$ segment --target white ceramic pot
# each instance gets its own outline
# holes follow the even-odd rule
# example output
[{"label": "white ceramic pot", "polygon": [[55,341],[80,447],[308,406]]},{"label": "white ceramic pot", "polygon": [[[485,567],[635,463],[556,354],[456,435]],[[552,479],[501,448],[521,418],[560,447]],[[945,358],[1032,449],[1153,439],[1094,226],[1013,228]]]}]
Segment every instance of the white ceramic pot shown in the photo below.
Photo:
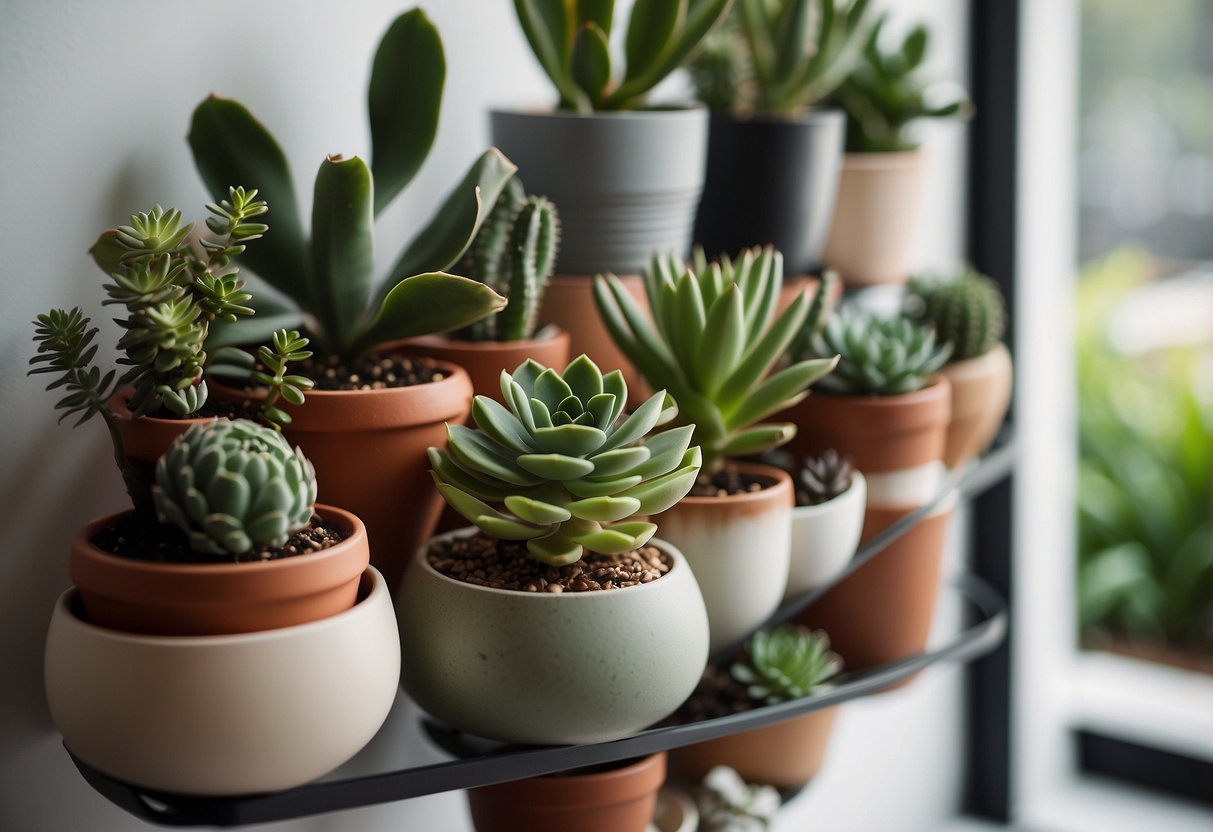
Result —
[{"label": "white ceramic pot", "polygon": [[[419,550],[398,591],[398,611],[404,660],[401,677],[403,687],[424,710],[453,728],[491,739],[526,744],[571,744],[607,741],[631,735],[670,715],[692,693],[707,662],[708,626],[699,586],[680,551],[656,538],[652,541],[674,561],[671,570],[657,581],[623,589],[576,593],[529,593],[473,585],[444,576],[429,566],[425,548]],[[433,540],[475,534],[475,529],[461,529]]]},{"label": "white ceramic pot", "polygon": [[853,474],[851,486],[843,493],[824,503],[810,506],[797,506],[792,511],[792,539],[788,584],[784,598],[785,602],[827,584],[846,567],[857,548],[862,530],[867,494],[866,479],[857,471]]},{"label": "white ceramic pot", "polygon": [[349,759],[373,737],[387,716],[397,693],[400,651],[392,605],[383,577],[373,568],[366,569],[359,602],[348,611],[311,623],[254,633],[217,636],[142,636],[97,627],[81,619],[75,589],[63,593],[54,610],[46,644],[45,681],[51,714],[72,753],[110,776],[145,788],[200,795],[234,795],[275,791],[295,787],[321,776]]},{"label": "white ceramic pot", "polygon": [[768,481],[768,486],[760,491],[720,497],[686,497],[656,519],[663,536],[685,554],[702,591],[711,631],[711,649],[713,653],[746,636],[765,621],[780,604],[787,585],[791,548],[791,513],[795,499],[789,474],[772,466],[739,464],[741,472]]}]

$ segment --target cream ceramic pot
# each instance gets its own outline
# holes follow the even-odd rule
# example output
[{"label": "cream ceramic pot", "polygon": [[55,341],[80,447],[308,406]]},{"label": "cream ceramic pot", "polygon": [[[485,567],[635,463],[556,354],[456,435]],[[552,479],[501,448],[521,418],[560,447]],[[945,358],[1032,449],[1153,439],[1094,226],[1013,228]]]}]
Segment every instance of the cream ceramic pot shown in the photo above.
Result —
[{"label": "cream ceramic pot", "polygon": [[217,636],[143,636],[98,627],[81,619],[75,589],[63,593],[54,610],[46,644],[45,681],[50,712],[72,754],[117,779],[145,788],[200,795],[237,795],[289,789],[317,778],[349,759],[374,736],[389,712],[397,691],[400,651],[394,615],[384,579],[373,567],[366,570],[359,602],[348,611],[312,623],[253,633]]},{"label": "cream ceramic pot", "polygon": [[791,556],[785,602],[827,584],[846,567],[857,548],[862,530],[867,493],[866,481],[861,473],[854,472],[850,489],[823,504],[808,506],[797,506],[792,511],[791,540]]},{"label": "cream ceramic pot", "polygon": [[[407,571],[397,596],[403,655],[402,685],[422,709],[453,728],[500,741],[533,744],[569,744],[602,742],[632,735],[669,715],[692,693],[707,662],[709,625],[695,577],[679,550],[658,539],[650,541],[674,561],[669,573],[650,583],[616,590],[576,593],[529,593],[473,585],[444,576],[431,567],[422,548]],[[461,529],[433,539],[473,535],[475,529]]]}]

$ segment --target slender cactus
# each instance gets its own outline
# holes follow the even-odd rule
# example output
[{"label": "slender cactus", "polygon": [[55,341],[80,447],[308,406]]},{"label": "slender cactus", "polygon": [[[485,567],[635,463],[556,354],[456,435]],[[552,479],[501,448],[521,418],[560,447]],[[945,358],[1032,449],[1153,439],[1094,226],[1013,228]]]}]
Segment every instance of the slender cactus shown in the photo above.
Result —
[{"label": "slender cactus", "polygon": [[543,197],[531,197],[516,218],[508,251],[510,278],[507,307],[496,316],[498,340],[519,340],[530,337],[534,329],[545,290],[554,265],[559,233],[558,222],[554,205]]}]

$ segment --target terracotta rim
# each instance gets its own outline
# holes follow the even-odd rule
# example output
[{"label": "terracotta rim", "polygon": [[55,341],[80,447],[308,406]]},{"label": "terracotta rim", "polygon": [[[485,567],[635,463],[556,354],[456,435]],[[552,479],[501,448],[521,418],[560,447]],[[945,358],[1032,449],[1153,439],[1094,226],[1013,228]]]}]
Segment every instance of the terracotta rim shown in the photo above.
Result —
[{"label": "terracotta rim", "polygon": [[[549,804],[555,802],[572,807],[579,805],[585,808],[634,800],[656,792],[665,781],[667,766],[665,752],[658,752],[606,771],[593,771],[582,774],[552,775],[504,783],[475,789],[479,799],[496,804]],[[570,800],[569,790],[576,787],[593,789],[593,800]]]},{"label": "terracotta rim", "polygon": [[950,383],[945,376],[937,374],[930,377],[927,385],[913,392],[888,396],[840,394],[817,392],[813,394],[816,405],[831,410],[833,415],[845,409],[848,419],[841,429],[849,432],[877,430],[888,431],[888,413],[894,411],[919,417],[897,424],[897,432],[905,432],[935,425],[945,421],[941,419],[942,411],[950,411],[951,399]]},{"label": "terracotta rim", "polygon": [[106,406],[118,421],[125,454],[131,458],[154,463],[173,440],[194,425],[216,421],[218,417],[206,417],[175,419],[166,419],[149,416],[133,418],[126,401],[132,390],[128,387],[117,391],[107,400]]},{"label": "terracotta rim", "polygon": [[781,494],[785,492],[792,498],[792,483],[790,475],[782,469],[772,466],[754,463],[731,461],[725,464],[732,464],[740,472],[756,479],[765,480],[769,483],[756,492],[747,491],[742,493],[723,496],[684,496],[671,510],[683,505],[702,507],[724,504],[735,505],[779,500]]}]

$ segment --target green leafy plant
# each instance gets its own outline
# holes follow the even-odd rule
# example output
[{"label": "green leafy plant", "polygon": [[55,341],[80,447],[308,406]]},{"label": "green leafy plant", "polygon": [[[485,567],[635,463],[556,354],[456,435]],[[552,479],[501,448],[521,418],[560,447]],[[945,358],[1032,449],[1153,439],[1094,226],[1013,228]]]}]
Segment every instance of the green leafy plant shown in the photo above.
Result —
[{"label": "green leafy plant", "polygon": [[971,104],[963,89],[952,83],[929,83],[920,71],[929,45],[928,30],[922,24],[912,28],[900,43],[884,50],[879,43],[886,18],[882,16],[867,38],[861,60],[834,94],[848,115],[847,146],[848,152],[889,152],[913,150],[919,146],[907,134],[906,127],[917,119],[964,117],[971,111]]},{"label": "green leafy plant", "polygon": [[1005,306],[1000,290],[994,281],[968,266],[956,275],[947,279],[916,277],[908,282],[904,307],[909,317],[932,326],[938,339],[952,346],[952,362],[983,356],[999,343],[1005,327]]},{"label": "green leafy plant", "polygon": [[374,220],[410,182],[428,155],[436,131],[445,76],[445,57],[438,32],[419,9],[397,17],[385,34],[374,57],[368,97],[372,150],[370,166],[357,157],[328,156],[315,177],[310,241],[301,223],[292,176],[283,151],[268,130],[240,103],[211,95],[195,109],[188,137],[197,169],[212,192],[231,181],[256,181],[273,207],[274,235],[245,261],[257,275],[292,301],[292,306],[261,304],[261,315],[213,334],[211,346],[258,343],[280,328],[306,329],[317,351],[350,362],[384,342],[461,327],[502,307],[506,301],[483,283],[444,272],[461,258],[516,168],[495,149],[485,151],[445,200],[434,216],[403,251],[378,286],[373,275]]},{"label": "green leafy plant", "polygon": [[293,449],[278,432],[246,420],[223,419],[194,425],[176,439],[157,463],[152,493],[157,517],[161,523],[171,523],[187,535],[191,548],[200,553],[218,556],[241,556],[258,547],[284,545],[292,534],[306,527],[312,518],[317,488],[313,467],[298,448]]},{"label": "green leafy plant", "polygon": [[689,69],[699,99],[715,112],[784,116],[795,115],[827,97],[847,77],[859,59],[870,24],[867,16],[868,0],[840,3],[835,0],[738,0],[728,22],[709,38],[709,43]]},{"label": "green leafy plant", "polygon": [[525,540],[530,554],[547,563],[560,566],[578,560],[585,550],[609,554],[628,552],[646,543],[658,527],[652,523],[628,518],[660,513],[679,501],[692,487],[702,462],[699,448],[691,446],[693,427],[675,428],[643,441],[654,427],[673,416],[674,409],[664,391],[657,393],[624,419],[627,387],[619,370],[605,374],[585,354],[575,359],[560,373],[529,360],[500,378],[506,407],[486,396],[476,396],[472,413],[477,429],[448,425],[449,450],[429,448],[433,476],[441,494],[454,509],[494,539]]},{"label": "green leafy plant", "polygon": [[559,221],[556,206],[543,197],[527,196],[519,179],[513,178],[501,193],[493,210],[480,228],[460,267],[462,273],[485,284],[508,299],[503,310],[466,326],[456,334],[465,341],[516,341],[532,337],[546,287],[554,269],[559,243]]},{"label": "green leafy plant", "polygon": [[706,471],[717,471],[726,457],[762,454],[790,440],[797,429],[792,423],[761,423],[763,419],[800,401],[807,393],[808,386],[832,371],[836,358],[816,358],[796,362],[768,376],[808,318],[811,303],[804,292],[776,319],[774,314],[782,279],[782,255],[769,248],[745,250],[737,260],[725,258],[718,263],[707,263],[699,251],[691,268],[674,257],[656,257],[643,277],[652,316],[651,321],[616,277],[599,275],[595,281],[595,299],[603,321],[618,346],[652,386],[667,389],[679,404],[681,418],[695,426],[694,441],[703,448]]},{"label": "green leafy plant", "polygon": [[800,625],[786,624],[775,628],[759,630],[747,642],[744,660],[737,663],[731,668],[731,673],[736,680],[747,687],[747,694],[751,699],[769,705],[805,697],[827,685],[829,681],[841,668],[842,660],[829,650],[829,639],[823,631],[812,631]]},{"label": "green leafy plant", "polygon": [[829,448],[816,455],[805,458],[794,474],[797,505],[818,505],[829,501],[847,492],[851,487],[855,471],[854,463],[851,458],[840,455],[836,450]]},{"label": "green leafy plant", "polygon": [[822,331],[814,338],[806,351],[797,357],[840,355],[834,372],[822,379],[819,385],[822,390],[842,394],[898,395],[915,391],[924,386],[931,375],[946,363],[952,351],[951,345],[937,343],[934,330],[904,317],[885,319],[853,306],[844,305],[829,317]]},{"label": "green leafy plant", "polygon": [[625,71],[617,79],[609,46],[614,17],[614,0],[514,0],[518,19],[534,54],[560,96],[559,108],[579,111],[635,109],[651,89],[691,58],[706,36],[726,15],[732,0],[637,0],[633,5],[624,40]]}]

